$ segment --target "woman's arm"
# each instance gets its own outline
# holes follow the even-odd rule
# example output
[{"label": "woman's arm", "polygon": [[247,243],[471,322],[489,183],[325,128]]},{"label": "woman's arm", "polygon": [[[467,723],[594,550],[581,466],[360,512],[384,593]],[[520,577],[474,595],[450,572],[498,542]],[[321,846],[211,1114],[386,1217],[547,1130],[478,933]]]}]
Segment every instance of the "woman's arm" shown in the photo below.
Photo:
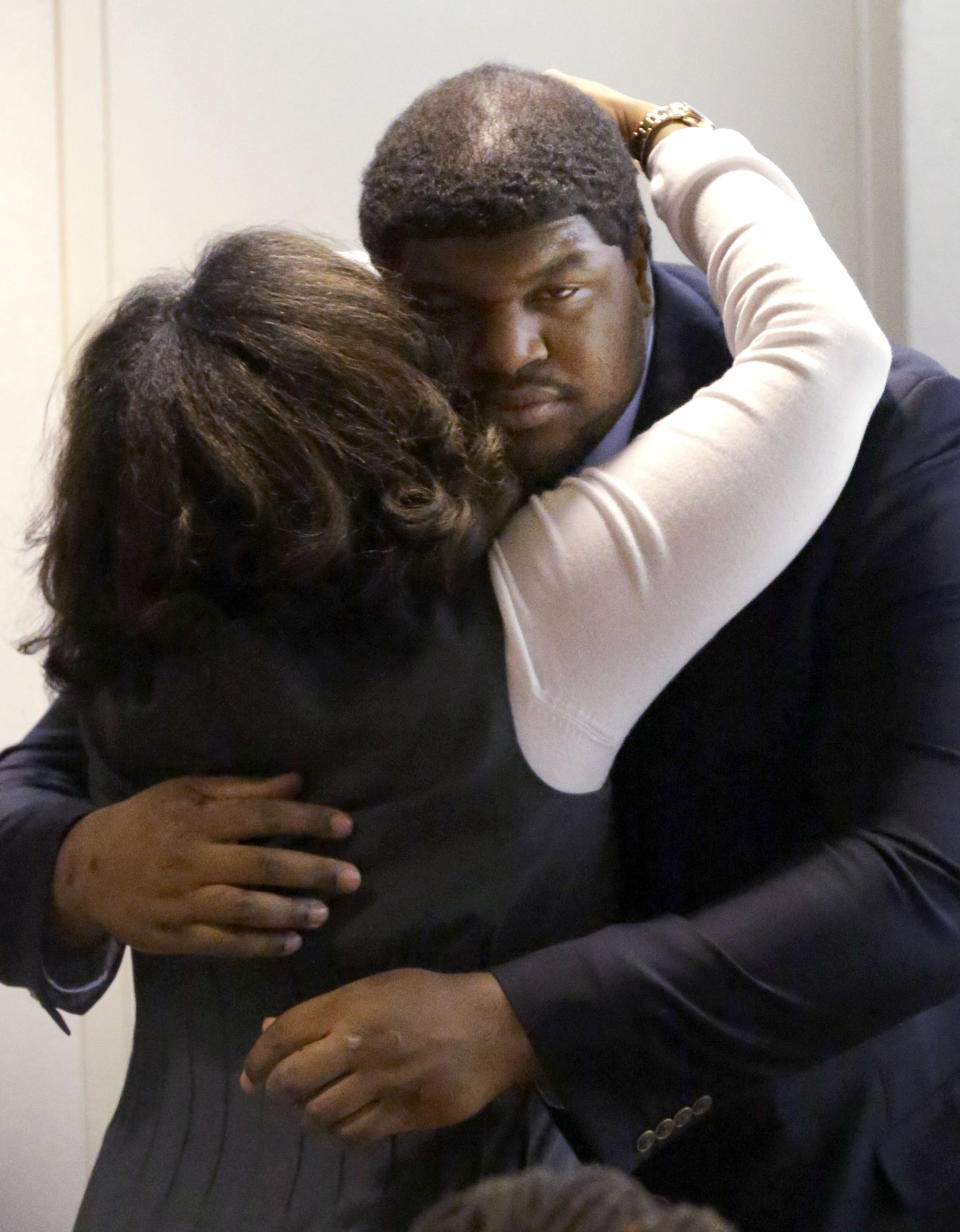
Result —
[{"label": "woman's arm", "polygon": [[784,568],[818,527],[841,491],[889,369],[890,349],[855,286],[828,246],[789,180],[737,133],[692,127],[662,135],[648,164],[655,207],[686,254],[705,270],[735,361],[729,372],[636,438],[620,456],[533,499],[512,519],[491,550],[490,567],[504,622],[510,696],[519,742],[530,765],[547,783],[566,791],[589,791],[601,785],[623,739],[644,709],[700,647]]}]

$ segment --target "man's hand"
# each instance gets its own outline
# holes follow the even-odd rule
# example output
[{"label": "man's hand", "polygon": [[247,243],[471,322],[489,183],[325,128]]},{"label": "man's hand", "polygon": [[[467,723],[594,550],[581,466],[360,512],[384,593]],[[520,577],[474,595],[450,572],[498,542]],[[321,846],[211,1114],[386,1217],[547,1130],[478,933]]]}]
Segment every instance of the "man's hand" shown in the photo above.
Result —
[{"label": "man's hand", "polygon": [[[298,775],[288,774],[269,780],[189,776],[160,783],[119,803],[91,812],[72,828],[61,846],[54,874],[51,925],[58,941],[77,947],[93,945],[108,934],[123,943],[151,953],[260,957],[289,955],[303,943],[299,930],[319,927],[329,915],[325,900],[337,893],[351,892],[360,884],[359,872],[350,864],[310,853],[256,845],[256,839],[306,837],[322,841],[345,837],[353,827],[349,818],[336,810],[295,800],[302,786]],[[259,889],[274,886],[303,892],[296,898]]]},{"label": "man's hand", "polygon": [[347,1142],[368,1142],[404,1131],[429,1129],[457,1123],[473,1115],[509,1086],[534,1081],[537,1066],[532,1048],[494,976],[485,973],[448,975],[407,968],[367,977],[296,1006],[272,1021],[248,1055],[241,1083],[248,1092],[264,1084],[268,1092],[301,1110],[305,1129],[328,1130]]}]

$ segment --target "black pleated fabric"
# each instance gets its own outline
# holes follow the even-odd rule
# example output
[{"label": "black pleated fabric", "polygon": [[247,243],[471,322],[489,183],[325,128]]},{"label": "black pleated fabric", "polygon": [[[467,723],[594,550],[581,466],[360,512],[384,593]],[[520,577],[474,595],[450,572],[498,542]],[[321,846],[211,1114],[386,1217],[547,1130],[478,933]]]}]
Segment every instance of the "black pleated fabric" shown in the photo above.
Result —
[{"label": "black pleated fabric", "polygon": [[367,1147],[345,1147],[327,1137],[302,1135],[290,1110],[241,1092],[238,1075],[264,1017],[361,976],[403,965],[450,971],[475,970],[600,926],[613,918],[612,846],[607,793],[571,797],[552,791],[531,773],[517,747],[507,698],[499,617],[485,579],[460,608],[440,611],[429,637],[418,643],[316,632],[297,643],[248,622],[233,621],[206,651],[163,663],[147,696],[119,689],[95,698],[83,716],[94,799],[103,804],[167,777],[184,773],[303,774],[310,798],[350,810],[355,834],[331,851],[358,864],[365,880],[359,893],[335,902],[329,922],[288,959],[237,961],[134,954],[137,1022],[130,1071],[76,1222],[77,1232],[399,1232],[439,1194],[534,1162],[570,1167],[574,1157],[536,1093],[512,1090],[460,1127],[406,1135]]}]

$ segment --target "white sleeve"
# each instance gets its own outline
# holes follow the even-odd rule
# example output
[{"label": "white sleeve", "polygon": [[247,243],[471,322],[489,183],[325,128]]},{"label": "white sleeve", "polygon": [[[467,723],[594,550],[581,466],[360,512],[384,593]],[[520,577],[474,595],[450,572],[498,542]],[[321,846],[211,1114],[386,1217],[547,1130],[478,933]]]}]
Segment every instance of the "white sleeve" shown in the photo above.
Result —
[{"label": "white sleeve", "polygon": [[738,134],[727,130],[685,129],[665,138],[652,153],[654,205],[687,255],[705,270],[735,362],[726,374],[641,434],[616,458],[532,499],[513,517],[490,550],[491,575],[504,624],[509,692],[518,741],[530,766],[547,784],[572,793],[600,787],[624,738],[645,708],[689,659],[790,562],[829,512],[852,468],[869,416],[881,394],[891,360],[889,347],[853,283],[827,245],[789,179]]}]

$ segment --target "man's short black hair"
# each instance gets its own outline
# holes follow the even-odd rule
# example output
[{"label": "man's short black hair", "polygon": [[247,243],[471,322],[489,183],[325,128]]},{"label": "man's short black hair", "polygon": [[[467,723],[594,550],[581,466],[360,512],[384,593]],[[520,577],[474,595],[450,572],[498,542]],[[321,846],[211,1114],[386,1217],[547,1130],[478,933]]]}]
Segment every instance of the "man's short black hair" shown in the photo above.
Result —
[{"label": "man's short black hair", "polygon": [[360,211],[361,237],[374,262],[382,268],[397,268],[404,244],[411,239],[505,234],[577,214],[583,215],[605,243],[620,247],[629,260],[638,233],[648,245],[649,231],[639,198],[635,168],[615,124],[585,95],[560,80],[503,65],[487,64],[447,79],[420,95],[386,130],[364,175]]}]

